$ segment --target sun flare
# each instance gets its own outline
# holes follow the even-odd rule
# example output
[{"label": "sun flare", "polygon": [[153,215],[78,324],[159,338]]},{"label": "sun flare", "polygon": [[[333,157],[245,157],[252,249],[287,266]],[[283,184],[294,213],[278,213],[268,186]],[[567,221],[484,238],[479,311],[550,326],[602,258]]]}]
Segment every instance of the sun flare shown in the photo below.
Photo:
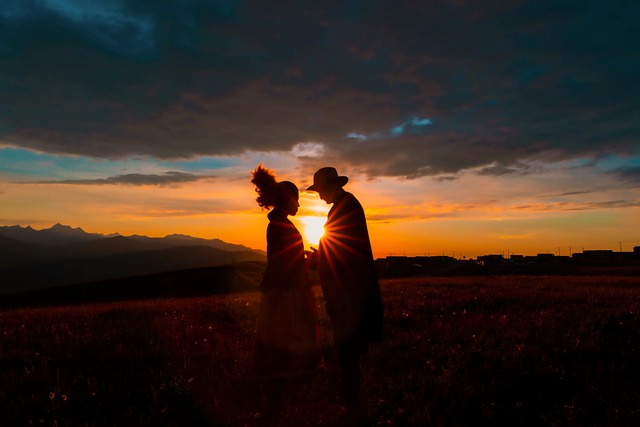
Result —
[{"label": "sun flare", "polygon": [[299,218],[299,219],[302,224],[302,233],[306,246],[310,246],[317,247],[321,238],[324,234],[324,226],[326,221],[326,217],[322,216],[303,216]]}]

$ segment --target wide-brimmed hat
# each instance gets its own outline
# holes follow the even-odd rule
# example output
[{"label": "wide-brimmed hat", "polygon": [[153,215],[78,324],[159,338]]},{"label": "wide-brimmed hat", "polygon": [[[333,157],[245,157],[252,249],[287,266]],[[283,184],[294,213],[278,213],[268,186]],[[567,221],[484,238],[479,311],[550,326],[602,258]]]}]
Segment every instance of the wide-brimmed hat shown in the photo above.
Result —
[{"label": "wide-brimmed hat", "polygon": [[339,176],[336,169],[332,167],[325,167],[320,169],[314,174],[313,179],[313,184],[307,188],[307,191],[318,191],[318,189],[325,188],[332,185],[337,185],[341,187],[345,185],[348,181],[348,177],[344,176]]}]

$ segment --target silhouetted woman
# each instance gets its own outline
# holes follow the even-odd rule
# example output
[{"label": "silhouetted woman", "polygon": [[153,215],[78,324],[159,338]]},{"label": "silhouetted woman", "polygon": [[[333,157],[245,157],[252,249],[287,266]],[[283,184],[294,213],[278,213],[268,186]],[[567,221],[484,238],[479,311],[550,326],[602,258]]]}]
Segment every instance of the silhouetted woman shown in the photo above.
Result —
[{"label": "silhouetted woman", "polygon": [[256,200],[263,209],[272,210],[268,215],[269,223],[267,230],[267,265],[260,287],[262,293],[255,351],[255,367],[259,376],[264,380],[265,390],[267,397],[267,418],[275,421],[280,413],[286,388],[312,374],[322,364],[315,300],[308,274],[302,237],[288,216],[296,214],[299,208],[297,187],[289,181],[277,182],[274,172],[259,165],[253,172],[251,182],[255,185],[258,196]]}]

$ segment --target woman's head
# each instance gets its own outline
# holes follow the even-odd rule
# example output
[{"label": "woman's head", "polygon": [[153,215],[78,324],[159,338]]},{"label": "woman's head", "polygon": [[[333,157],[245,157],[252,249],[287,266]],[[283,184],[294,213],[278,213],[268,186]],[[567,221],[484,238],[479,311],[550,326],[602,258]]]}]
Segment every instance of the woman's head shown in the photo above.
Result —
[{"label": "woman's head", "polygon": [[281,209],[285,211],[288,215],[296,215],[299,207],[299,191],[297,187],[292,182],[288,181],[283,181],[278,183],[278,193],[276,202],[276,206]]},{"label": "woman's head", "polygon": [[256,200],[261,207],[268,210],[274,207],[277,207],[289,215],[296,215],[299,206],[298,199],[299,195],[297,186],[289,181],[278,182],[275,173],[271,170],[259,165],[252,173],[252,178],[251,182],[256,186],[255,190],[258,194]]}]

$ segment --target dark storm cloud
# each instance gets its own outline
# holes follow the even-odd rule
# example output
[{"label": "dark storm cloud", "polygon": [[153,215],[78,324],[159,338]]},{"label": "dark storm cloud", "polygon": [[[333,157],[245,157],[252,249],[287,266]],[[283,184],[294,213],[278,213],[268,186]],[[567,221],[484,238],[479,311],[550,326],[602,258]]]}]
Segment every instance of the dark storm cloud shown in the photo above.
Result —
[{"label": "dark storm cloud", "polygon": [[571,191],[573,192],[569,192],[563,193],[559,195],[557,195],[561,197],[565,196],[582,195],[591,193],[591,191]]},{"label": "dark storm cloud", "polygon": [[571,192],[566,192],[558,194],[547,195],[538,197],[542,199],[564,197],[582,195],[593,193],[593,191],[569,191]]},{"label": "dark storm cloud", "polygon": [[[168,159],[208,155],[235,155],[247,150],[283,152],[301,143],[324,143],[322,163],[332,161],[361,170],[372,176],[415,176],[453,174],[473,167],[497,175],[521,171],[522,162],[530,159],[559,160],[612,153],[639,154],[640,109],[634,88],[640,69],[639,31],[640,3],[633,1],[550,1],[476,2],[457,0],[393,2],[384,0],[367,2],[163,1],[158,2],[54,0],[45,1],[5,0],[0,17],[0,141],[44,151],[106,158],[147,155]],[[319,159],[300,157],[311,165]]]},{"label": "dark storm cloud", "polygon": [[459,179],[459,177],[458,176],[450,175],[447,175],[443,176],[439,176],[434,178],[435,180],[439,182],[454,181]]},{"label": "dark storm cloud", "polygon": [[581,210],[604,209],[621,208],[640,207],[640,200],[611,200],[613,201],[595,202],[586,204],[580,208],[576,208],[576,210]]},{"label": "dark storm cloud", "polygon": [[41,181],[31,182],[18,182],[21,184],[55,184],[78,185],[122,185],[145,186],[151,185],[160,186],[173,186],[181,184],[203,180],[213,179],[215,177],[209,176],[197,175],[174,171],[170,171],[163,174],[128,174],[99,179],[58,180]]},{"label": "dark storm cloud", "polygon": [[630,166],[626,167],[619,168],[611,172],[614,177],[625,182],[636,184],[640,184],[640,166]]},{"label": "dark storm cloud", "polygon": [[578,202],[576,203],[562,202],[547,203],[541,204],[512,206],[511,209],[525,211],[543,211],[547,212],[558,211],[581,211],[605,209],[614,209],[635,208],[640,207],[640,200],[628,199],[629,200],[623,199],[619,200],[615,200],[596,202]]}]

